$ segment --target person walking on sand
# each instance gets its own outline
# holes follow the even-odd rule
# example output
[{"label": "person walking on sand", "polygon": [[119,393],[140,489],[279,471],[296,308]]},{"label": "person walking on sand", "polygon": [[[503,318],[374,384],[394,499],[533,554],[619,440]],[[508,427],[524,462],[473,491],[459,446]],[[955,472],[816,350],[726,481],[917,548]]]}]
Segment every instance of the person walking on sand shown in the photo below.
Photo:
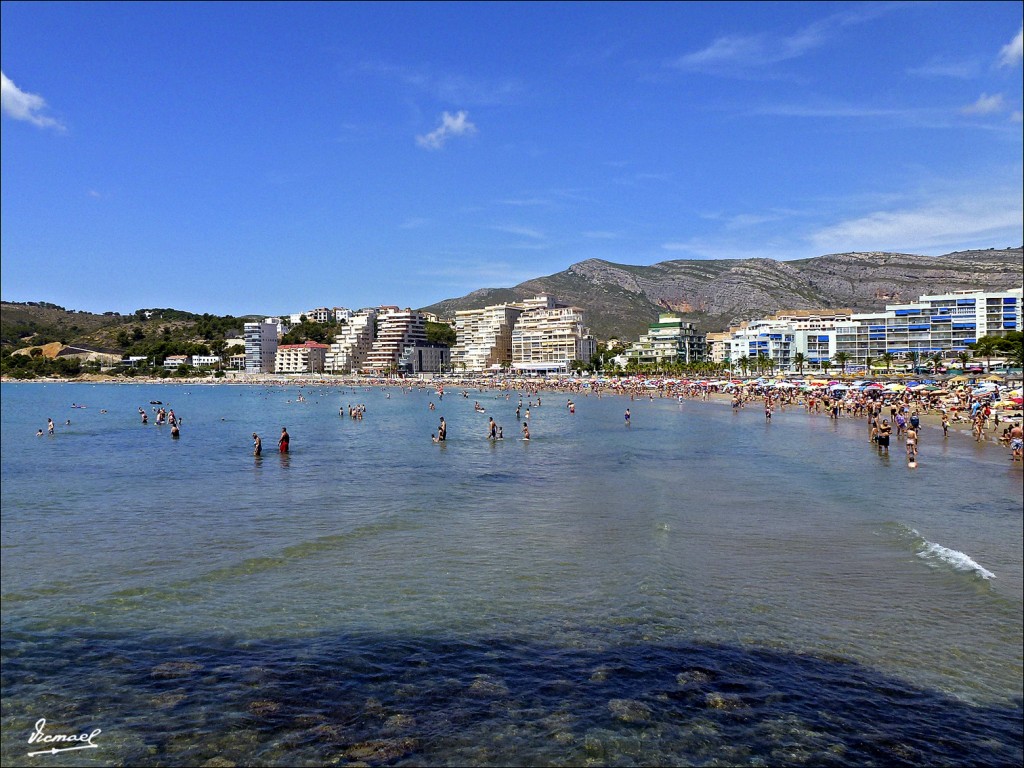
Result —
[{"label": "person walking on sand", "polygon": [[261,439],[255,431],[252,435],[253,441],[253,456],[260,456],[262,451],[262,443]]},{"label": "person walking on sand", "polygon": [[285,427],[282,427],[281,435],[279,439],[279,449],[280,453],[284,454],[289,452],[290,437]]}]

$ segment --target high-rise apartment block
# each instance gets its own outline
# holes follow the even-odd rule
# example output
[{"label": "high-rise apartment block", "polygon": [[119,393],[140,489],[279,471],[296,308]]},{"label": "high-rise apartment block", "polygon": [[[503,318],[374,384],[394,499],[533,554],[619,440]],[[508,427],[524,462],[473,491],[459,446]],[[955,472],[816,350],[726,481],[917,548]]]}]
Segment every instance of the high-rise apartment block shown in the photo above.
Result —
[{"label": "high-rise apartment block", "polygon": [[393,307],[382,307],[377,319],[377,333],[371,349],[362,366],[362,371],[366,373],[383,373],[399,370],[401,358],[407,346],[426,343],[425,319],[422,313],[407,308],[403,310]]},{"label": "high-rise apartment block", "polygon": [[243,334],[245,341],[245,373],[273,373],[275,368],[275,357],[278,344],[278,330],[280,323],[279,318],[268,318],[263,321],[244,324]]},{"label": "high-rise apartment block", "polygon": [[455,368],[468,371],[496,370],[512,366],[512,329],[524,310],[523,305],[506,303],[478,309],[458,311],[455,316],[456,343],[451,352],[452,363]]},{"label": "high-rise apartment block", "polygon": [[378,314],[377,309],[363,309],[351,314],[346,323],[342,325],[327,353],[325,363],[325,370],[332,373],[346,373],[359,372],[373,347],[375,319]]}]

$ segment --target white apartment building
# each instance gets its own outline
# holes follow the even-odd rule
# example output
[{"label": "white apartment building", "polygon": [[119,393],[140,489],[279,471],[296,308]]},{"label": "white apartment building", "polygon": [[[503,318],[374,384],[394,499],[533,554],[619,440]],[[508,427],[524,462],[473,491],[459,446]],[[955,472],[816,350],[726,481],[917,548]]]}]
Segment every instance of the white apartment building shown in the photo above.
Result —
[{"label": "white apartment building", "polygon": [[261,322],[245,323],[243,331],[245,342],[245,371],[250,374],[271,373],[275,370],[275,357],[278,344],[278,332],[280,321],[276,318],[268,318]]},{"label": "white apartment building", "polygon": [[279,374],[312,373],[323,373],[326,354],[329,346],[312,341],[307,341],[303,344],[281,345],[277,348],[275,358],[275,372]]},{"label": "white apartment building", "polygon": [[220,364],[222,361],[222,357],[215,355],[193,355],[191,361],[191,365],[198,367],[201,366],[214,366]]},{"label": "white apartment building", "polygon": [[524,310],[512,330],[512,366],[516,371],[536,373],[569,373],[573,360],[587,363],[596,352],[596,341],[585,326],[583,310],[576,307],[559,306],[550,296],[539,296],[523,302]]},{"label": "white apartment building", "polygon": [[377,319],[377,333],[371,349],[362,366],[362,371],[368,373],[382,373],[399,369],[401,355],[409,345],[426,344],[425,319],[422,313],[407,308],[403,310],[392,306],[382,307]]},{"label": "white apartment building", "polygon": [[373,346],[375,322],[378,313],[376,309],[364,309],[351,315],[335,336],[326,357],[325,370],[334,373],[348,373],[360,371]]},{"label": "white apartment building", "polygon": [[905,360],[915,353],[919,360],[937,353],[949,358],[967,349],[967,345],[984,336],[1000,336],[1011,330],[1021,330],[1022,288],[999,292],[960,292],[921,296],[917,302],[887,306],[883,312],[853,313],[849,310],[784,312],[765,319],[745,323],[722,334],[709,334],[713,347],[713,359],[730,360],[734,366],[742,358],[756,359],[760,353],[771,359],[777,368],[787,371],[796,368],[794,360],[798,353],[804,355],[805,365],[813,368],[833,359],[840,351],[848,356],[846,369],[864,368],[869,357],[875,362],[888,353],[896,360]]},{"label": "white apartment building", "polygon": [[848,323],[837,325],[835,350],[849,355],[852,365],[863,366],[868,358],[876,359],[888,353],[898,360],[908,359],[914,353],[920,359],[937,353],[951,357],[968,349],[967,345],[984,336],[1003,336],[1009,331],[1020,331],[1022,327],[1021,309],[1023,289],[1018,288],[1000,292],[965,291],[923,296],[915,303],[888,305],[883,312],[853,314]]},{"label": "white apartment building", "polygon": [[626,350],[627,363],[631,362],[641,365],[660,365],[703,361],[706,356],[706,340],[704,335],[697,332],[692,323],[684,322],[679,316],[672,313],[661,313],[657,322],[649,325],[648,333],[640,336],[639,341]]},{"label": "white apartment building", "polygon": [[289,314],[289,322],[293,325],[300,324],[302,316],[306,317],[308,321],[324,324],[334,319],[336,310],[325,307],[320,307],[303,312]]},{"label": "white apartment building", "polygon": [[512,363],[512,330],[524,310],[523,305],[505,303],[480,309],[457,311],[455,317],[456,343],[451,352],[451,361],[455,369],[473,372],[499,369]]}]

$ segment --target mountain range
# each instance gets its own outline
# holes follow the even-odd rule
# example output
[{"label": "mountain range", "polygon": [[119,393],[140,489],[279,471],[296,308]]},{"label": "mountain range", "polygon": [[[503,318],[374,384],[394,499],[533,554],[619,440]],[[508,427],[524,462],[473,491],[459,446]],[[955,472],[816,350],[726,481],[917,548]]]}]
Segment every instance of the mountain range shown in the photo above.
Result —
[{"label": "mountain range", "polygon": [[447,299],[422,309],[449,320],[458,311],[525,299],[545,292],[559,302],[584,308],[587,325],[598,339],[635,340],[663,311],[675,312],[704,332],[724,330],[730,325],[791,309],[848,308],[856,312],[880,310],[888,304],[915,302],[920,296],[962,290],[1001,291],[1023,286],[1024,280],[1024,248],[961,251],[938,256],[883,252],[850,252],[790,261],[761,259],[673,260],[646,266],[631,266],[591,258],[556,274],[530,279],[511,288],[488,288],[476,290],[460,298]]}]

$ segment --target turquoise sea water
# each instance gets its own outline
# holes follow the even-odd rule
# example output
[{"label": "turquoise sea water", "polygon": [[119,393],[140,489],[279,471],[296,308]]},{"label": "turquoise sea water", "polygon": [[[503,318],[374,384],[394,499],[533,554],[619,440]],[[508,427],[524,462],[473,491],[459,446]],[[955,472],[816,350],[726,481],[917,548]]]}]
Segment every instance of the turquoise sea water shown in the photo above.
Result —
[{"label": "turquoise sea water", "polygon": [[[757,406],[735,413],[726,404],[574,395],[576,414],[568,413],[565,394],[545,393],[530,411],[531,442],[519,441],[514,395],[376,389],[220,386],[3,384],[2,389],[2,752],[3,765],[237,764],[594,765],[673,764],[721,765],[1020,764],[1022,757],[1023,634],[1022,471],[1004,451],[924,430],[918,469],[907,469],[896,440],[889,458],[877,454],[862,422],[786,410],[767,423]],[[28,740],[41,717],[48,735],[101,730],[94,749],[32,757]],[[137,414],[157,399],[184,419],[180,440]],[[447,445],[429,440],[442,414],[449,424]],[[503,426],[505,441],[486,440],[488,415]],[[287,458],[275,452],[282,425],[293,437]],[[338,406],[366,404],[361,422],[339,414]],[[252,431],[264,439],[264,456],[251,456]],[[57,424],[55,436],[35,437],[49,416]]]}]

